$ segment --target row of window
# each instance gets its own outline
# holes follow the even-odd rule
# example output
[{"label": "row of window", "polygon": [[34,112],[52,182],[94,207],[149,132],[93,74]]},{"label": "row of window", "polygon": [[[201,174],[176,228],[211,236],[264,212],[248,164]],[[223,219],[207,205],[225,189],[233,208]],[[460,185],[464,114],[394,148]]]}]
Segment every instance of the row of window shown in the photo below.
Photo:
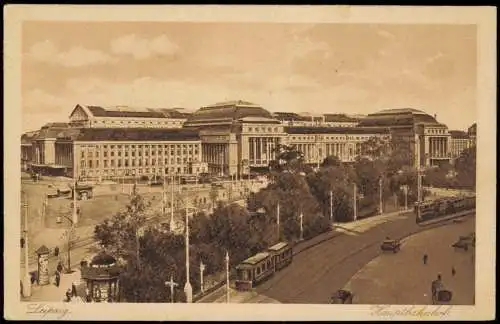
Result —
[{"label": "row of window", "polygon": [[128,121],[122,120],[95,120],[94,119],[93,124],[98,125],[100,124],[105,125],[121,125],[125,126],[126,125],[151,125],[149,126],[157,125],[169,125],[174,126],[172,125],[182,126],[185,120],[173,121],[172,120],[168,121],[141,121],[133,120],[135,121],[127,120]]},{"label": "row of window", "polygon": [[[173,150],[170,151],[170,155],[174,156],[175,155],[198,155],[199,153],[198,149],[193,150],[178,150],[177,151]],[[94,157],[94,153],[96,158],[99,158],[101,152],[97,151],[93,152],[91,151],[81,151],[81,157],[83,158],[86,156],[90,158]],[[137,157],[145,156],[149,156],[150,151],[131,151],[130,154],[131,157],[135,157],[137,152]],[[160,155],[168,155],[168,151],[151,151],[151,156]],[[124,151],[122,156],[129,157],[129,151]],[[116,151],[116,156],[121,157],[122,155],[122,151]],[[108,157],[108,151],[103,151],[103,157]],[[109,156],[114,157],[115,155],[115,151],[109,152]]]},{"label": "row of window", "polygon": [[166,149],[170,149],[175,148],[175,149],[184,148],[182,149],[191,148],[195,148],[200,146],[200,144],[109,144],[111,145],[105,144],[83,144],[80,148],[99,149],[101,148],[106,149],[123,149],[121,148],[130,149],[162,149],[162,148]]},{"label": "row of window", "polygon": [[[104,168],[111,167],[127,167],[132,166],[130,167],[141,166],[149,166],[149,165],[153,166],[162,164],[161,160],[151,159],[152,160],[144,159],[145,160],[139,159],[130,159],[132,160],[124,159],[125,160],[119,159],[115,160],[111,159],[108,164],[108,160],[102,160],[103,164],[102,164]],[[178,157],[177,159],[164,159],[163,164],[179,164],[193,162],[193,160],[191,157],[187,158],[187,157],[182,158],[182,159]],[[92,168],[100,168],[100,160],[81,160],[80,167],[87,168],[85,167]]]},{"label": "row of window", "polygon": [[279,132],[280,130],[280,128],[278,127],[246,127],[245,126],[244,131],[253,132],[270,132],[268,133],[275,132]]},{"label": "row of window", "polygon": [[426,133],[433,134],[447,134],[447,130],[445,129],[428,129],[427,128]]},{"label": "row of window", "polygon": [[[367,140],[372,136],[349,136],[343,135],[341,136],[327,136],[319,137],[323,139],[336,140]],[[292,136],[291,140],[313,140],[317,137],[315,136]],[[387,139],[387,137],[382,137],[383,139]]]}]

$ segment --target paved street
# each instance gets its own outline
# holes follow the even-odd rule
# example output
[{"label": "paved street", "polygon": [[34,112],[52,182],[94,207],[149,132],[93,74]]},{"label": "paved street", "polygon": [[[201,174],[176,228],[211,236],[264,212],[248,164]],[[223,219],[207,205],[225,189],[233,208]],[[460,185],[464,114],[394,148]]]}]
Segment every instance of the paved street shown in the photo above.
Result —
[{"label": "paved street", "polygon": [[[333,292],[344,287],[351,277],[367,263],[380,254],[379,245],[385,237],[398,238],[403,237],[414,231],[423,229],[416,225],[414,215],[410,213],[403,217],[399,217],[370,228],[364,231],[363,235],[347,235],[343,234],[313,247],[306,251],[295,256],[294,260],[290,266],[277,273],[268,281],[257,287],[256,292],[284,303],[303,303],[307,304],[318,303],[328,303],[330,297]],[[437,224],[426,227],[440,226],[443,224]],[[374,218],[374,222],[378,221]]]},{"label": "paved street", "polygon": [[[462,223],[453,223],[447,226],[440,227],[411,236],[404,240],[400,253],[395,254],[389,253],[381,255],[371,261],[352,278],[344,288],[355,293],[355,304],[393,304],[420,305],[432,303],[430,292],[430,284],[440,272],[445,287],[453,292],[453,301],[449,304],[458,305],[472,305],[474,301],[474,254],[473,250],[466,251],[453,249],[451,245],[456,242],[458,237],[467,235],[475,230],[475,218],[468,218]],[[424,265],[421,258],[425,254],[429,255],[428,263]],[[452,277],[451,270],[453,266],[457,273]]]}]

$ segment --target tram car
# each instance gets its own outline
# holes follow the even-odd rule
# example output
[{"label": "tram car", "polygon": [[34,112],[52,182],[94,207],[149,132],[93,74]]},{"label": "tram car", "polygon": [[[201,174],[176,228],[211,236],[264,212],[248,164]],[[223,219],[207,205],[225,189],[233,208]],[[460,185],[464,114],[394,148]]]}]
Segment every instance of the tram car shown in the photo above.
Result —
[{"label": "tram car", "polygon": [[456,213],[475,209],[475,195],[471,195],[469,196],[453,197],[449,197],[433,200],[435,201],[426,201],[415,204],[416,223],[418,223],[438,218]]},{"label": "tram car", "polygon": [[272,276],[276,272],[287,266],[292,262],[293,256],[293,251],[291,246],[285,242],[280,242],[269,248],[266,252],[261,252],[243,261],[236,267],[237,273],[237,278],[235,282],[236,289],[242,291],[250,290],[259,284]]}]

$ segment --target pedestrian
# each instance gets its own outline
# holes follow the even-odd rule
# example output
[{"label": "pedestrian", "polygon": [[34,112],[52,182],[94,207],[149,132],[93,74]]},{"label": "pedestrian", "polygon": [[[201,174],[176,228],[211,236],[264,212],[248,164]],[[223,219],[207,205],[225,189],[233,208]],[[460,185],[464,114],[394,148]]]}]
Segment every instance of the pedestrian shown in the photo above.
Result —
[{"label": "pedestrian", "polygon": [[56,287],[59,287],[60,281],[60,272],[58,271],[56,271],[55,276],[55,283]]},{"label": "pedestrian", "polygon": [[73,297],[77,297],[77,291],[75,282],[72,282],[71,292],[71,296]]},{"label": "pedestrian", "polygon": [[428,255],[426,254],[424,254],[423,259],[423,264],[426,265],[428,260]]},{"label": "pedestrian", "polygon": [[71,300],[72,295],[71,294],[71,289],[69,289],[67,290],[65,296],[66,294],[66,302],[70,302]]},{"label": "pedestrian", "polygon": [[85,287],[85,301],[86,299],[87,303],[90,303],[92,300],[92,296],[90,295],[90,291],[89,287]]},{"label": "pedestrian", "polygon": [[437,279],[433,281],[431,285],[432,301],[433,304],[436,304],[439,291],[442,289],[442,279],[440,274],[438,274]]},{"label": "pedestrian", "polygon": [[452,276],[455,276],[456,272],[455,268],[453,267],[452,266],[451,272]]},{"label": "pedestrian", "polygon": [[59,248],[57,245],[54,249],[54,256],[57,257],[59,256]]},{"label": "pedestrian", "polygon": [[57,266],[56,268],[58,273],[61,273],[63,269],[63,267],[61,261],[59,261]]}]

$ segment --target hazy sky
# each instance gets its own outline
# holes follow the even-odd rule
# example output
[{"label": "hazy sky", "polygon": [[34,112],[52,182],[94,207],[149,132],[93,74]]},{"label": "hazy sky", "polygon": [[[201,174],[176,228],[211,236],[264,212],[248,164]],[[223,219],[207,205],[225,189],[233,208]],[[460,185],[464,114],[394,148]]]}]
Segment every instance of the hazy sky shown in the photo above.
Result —
[{"label": "hazy sky", "polygon": [[412,107],[437,115],[438,120],[453,129],[465,129],[476,120],[476,28],[472,25],[390,25],[348,24],[194,23],[76,22],[25,22],[23,26],[22,73],[23,130],[33,130],[50,121],[66,121],[75,104],[163,107],[183,107],[191,110],[220,101],[240,99],[257,103],[270,111],[284,111],[330,113],[369,113],[388,108]]}]

